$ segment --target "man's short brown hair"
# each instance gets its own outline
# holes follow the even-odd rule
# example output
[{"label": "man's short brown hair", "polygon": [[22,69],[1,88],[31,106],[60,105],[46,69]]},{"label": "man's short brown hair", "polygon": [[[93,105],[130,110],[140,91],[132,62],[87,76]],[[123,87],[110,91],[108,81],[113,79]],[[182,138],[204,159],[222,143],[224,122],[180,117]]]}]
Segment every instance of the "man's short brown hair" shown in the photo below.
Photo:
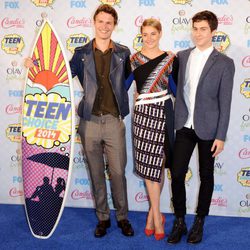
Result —
[{"label": "man's short brown hair", "polygon": [[93,18],[95,22],[96,17],[100,12],[104,12],[109,14],[113,16],[114,20],[114,24],[116,25],[118,21],[118,15],[115,9],[111,6],[107,4],[101,4],[97,9],[95,12]]},{"label": "man's short brown hair", "polygon": [[218,25],[218,21],[217,17],[213,12],[206,10],[204,11],[202,11],[195,14],[192,18],[192,22],[194,25],[194,22],[207,21],[209,25],[211,32],[217,29]]}]

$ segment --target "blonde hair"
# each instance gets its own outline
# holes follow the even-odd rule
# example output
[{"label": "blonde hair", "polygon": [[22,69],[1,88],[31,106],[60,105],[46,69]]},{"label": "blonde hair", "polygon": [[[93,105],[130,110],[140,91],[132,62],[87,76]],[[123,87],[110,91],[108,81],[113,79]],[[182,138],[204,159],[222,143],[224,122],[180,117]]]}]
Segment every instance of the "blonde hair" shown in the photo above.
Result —
[{"label": "blonde hair", "polygon": [[155,28],[160,33],[162,30],[162,26],[159,20],[154,18],[147,18],[149,19],[145,19],[142,24],[140,30],[142,34],[143,28],[143,27],[150,26]]}]

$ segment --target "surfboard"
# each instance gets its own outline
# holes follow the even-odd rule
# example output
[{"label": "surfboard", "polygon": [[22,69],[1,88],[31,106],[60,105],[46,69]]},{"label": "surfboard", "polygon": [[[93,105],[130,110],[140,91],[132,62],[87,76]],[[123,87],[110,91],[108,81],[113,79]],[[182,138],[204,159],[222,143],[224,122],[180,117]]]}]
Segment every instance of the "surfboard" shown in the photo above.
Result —
[{"label": "surfboard", "polygon": [[35,40],[31,55],[34,64],[34,68],[29,68],[27,72],[23,98],[21,128],[22,172],[26,215],[30,230],[35,237],[45,239],[50,237],[56,228],[62,214],[69,186],[72,166],[75,128],[75,113],[72,83],[70,68],[62,45],[51,23],[47,19],[44,20]]}]

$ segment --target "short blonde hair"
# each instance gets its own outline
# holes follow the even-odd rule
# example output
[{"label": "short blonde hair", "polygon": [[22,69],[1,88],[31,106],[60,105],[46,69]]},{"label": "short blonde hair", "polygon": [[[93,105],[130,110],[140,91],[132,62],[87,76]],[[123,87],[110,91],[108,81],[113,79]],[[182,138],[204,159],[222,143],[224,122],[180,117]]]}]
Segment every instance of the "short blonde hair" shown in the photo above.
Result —
[{"label": "short blonde hair", "polygon": [[140,30],[142,34],[143,28],[144,27],[149,26],[153,27],[158,30],[159,34],[162,30],[162,26],[159,20],[154,18],[147,18],[149,19],[145,19],[142,24]]}]

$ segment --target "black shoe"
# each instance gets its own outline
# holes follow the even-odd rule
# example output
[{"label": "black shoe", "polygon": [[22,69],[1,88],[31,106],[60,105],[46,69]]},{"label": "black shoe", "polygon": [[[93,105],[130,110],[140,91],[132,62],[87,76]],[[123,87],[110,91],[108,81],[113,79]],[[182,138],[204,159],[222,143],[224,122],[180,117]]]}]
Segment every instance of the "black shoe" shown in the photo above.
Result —
[{"label": "black shoe", "polygon": [[205,217],[202,217],[196,216],[192,227],[191,228],[188,234],[187,242],[190,243],[194,244],[198,243],[202,241],[203,232],[204,218]]},{"label": "black shoe", "polygon": [[95,237],[99,238],[104,236],[105,234],[106,236],[106,229],[110,227],[111,226],[110,219],[109,220],[101,221],[99,221],[96,227],[94,234]]},{"label": "black shoe", "polygon": [[176,218],[174,222],[174,224],[171,232],[169,236],[168,237],[167,242],[172,244],[176,244],[176,243],[180,242],[182,236],[187,234],[187,228],[185,223],[184,218]]},{"label": "black shoe", "polygon": [[121,228],[122,232],[123,235],[128,236],[132,236],[134,235],[134,231],[131,225],[127,219],[123,219],[125,220],[121,220],[117,222],[118,227]]}]

